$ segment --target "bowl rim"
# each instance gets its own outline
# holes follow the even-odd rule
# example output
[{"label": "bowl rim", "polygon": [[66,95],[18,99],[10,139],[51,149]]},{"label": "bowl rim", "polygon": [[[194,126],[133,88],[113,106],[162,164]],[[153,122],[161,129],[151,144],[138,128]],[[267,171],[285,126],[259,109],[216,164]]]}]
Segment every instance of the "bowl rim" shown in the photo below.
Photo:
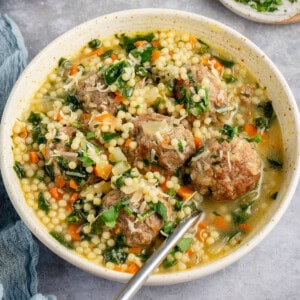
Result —
[{"label": "bowl rim", "polygon": [[[18,100],[14,95],[22,81],[26,81],[26,74],[35,68],[36,63],[44,54],[48,49],[63,40],[79,27],[87,27],[96,21],[101,22],[102,19],[120,17],[143,15],[176,16],[182,18],[189,18],[195,21],[201,22],[205,22],[213,26],[217,26],[223,29],[231,35],[242,39],[258,55],[263,56],[273,73],[283,84],[283,89],[292,108],[292,112],[295,123],[295,130],[297,138],[295,142],[296,152],[299,153],[300,145],[300,119],[297,105],[293,95],[286,81],[283,76],[274,64],[261,49],[242,34],[222,23],[207,17],[193,13],[171,9],[151,8],[145,8],[120,11],[105,15],[89,20],[74,27],[58,37],[50,43],[41,51],[36,56],[28,65],[19,78],[13,88],[5,106],[2,118],[2,124],[0,130],[0,167],[4,184],[13,205],[21,218],[30,230],[46,247],[59,256],[70,263],[86,271],[98,276],[108,279],[121,282],[127,281],[131,275],[108,269],[91,262],[66,248],[61,245],[48,234],[44,225],[37,228],[34,223],[36,221],[41,222],[37,219],[32,221],[25,212],[32,209],[22,201],[18,203],[13,186],[11,185],[7,170],[11,167],[5,158],[2,154],[5,147],[5,142],[10,135],[7,131],[3,123],[9,123],[9,116],[7,115],[8,107]],[[151,275],[146,283],[149,285],[166,285],[179,283],[189,281],[209,275],[226,267],[236,261],[249,252],[265,238],[275,226],[284,214],[291,200],[297,186],[300,173],[300,158],[298,154],[295,154],[295,164],[287,191],[280,205],[272,217],[272,221],[265,224],[261,228],[249,241],[224,257],[205,265],[198,266],[184,271]],[[24,203],[27,208],[24,210]]]}]

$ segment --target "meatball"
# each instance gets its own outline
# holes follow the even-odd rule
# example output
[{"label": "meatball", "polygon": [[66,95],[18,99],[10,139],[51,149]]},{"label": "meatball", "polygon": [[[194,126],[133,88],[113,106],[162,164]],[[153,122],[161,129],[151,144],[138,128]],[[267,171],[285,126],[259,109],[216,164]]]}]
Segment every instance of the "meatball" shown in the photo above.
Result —
[{"label": "meatball", "polygon": [[[146,247],[150,245],[155,239],[158,235],[160,230],[164,223],[161,217],[155,213],[148,217],[143,220],[139,221],[133,214],[129,215],[121,207],[119,214],[117,222],[117,227],[119,227],[124,234],[126,244],[130,247]],[[103,199],[103,208],[107,209],[113,205],[122,198],[127,195],[118,190],[112,190],[108,193],[107,193]],[[138,211],[140,214],[144,212],[148,209],[146,205],[141,205],[144,201],[142,198],[137,205],[133,205],[134,210]],[[169,204],[166,200],[161,199],[160,201],[166,206],[167,210],[168,218],[171,219],[172,210]],[[130,203],[129,206],[132,206]]]},{"label": "meatball", "polygon": [[182,88],[184,87],[193,88],[191,87],[201,86],[207,89],[209,97],[210,102],[209,103],[210,112],[215,112],[217,108],[226,106],[227,102],[227,92],[221,87],[221,83],[220,79],[213,75],[206,66],[199,64],[191,66],[190,70],[192,75],[192,79],[186,80],[176,80],[174,89],[175,93],[175,98],[179,100],[183,98]]},{"label": "meatball", "polygon": [[53,159],[57,156],[63,157],[67,159],[69,160],[67,161],[77,161],[78,159],[76,154],[70,153],[75,151],[71,150],[67,143],[69,143],[71,138],[75,136],[77,129],[73,127],[69,126],[67,127],[63,127],[59,129],[57,136],[60,141],[56,142],[52,140],[48,140],[46,145],[46,149],[45,156],[46,161],[53,161],[54,173],[56,176],[61,175],[61,172],[56,159]]},{"label": "meatball", "polygon": [[233,200],[255,188],[261,174],[261,162],[254,143],[250,143],[244,139],[237,137],[230,141],[225,141],[221,144],[215,139],[209,140],[205,146],[205,151],[192,159],[191,166],[191,177],[193,185],[201,194],[210,196],[212,200],[219,201],[226,201]]},{"label": "meatball", "polygon": [[114,93],[107,91],[102,87],[105,85],[103,81],[100,80],[97,74],[93,74],[79,83],[76,93],[83,104],[83,108],[87,111],[90,111],[94,109],[100,112],[106,111],[111,113],[111,114],[115,115],[120,106],[121,105],[114,101]]},{"label": "meatball", "polygon": [[178,124],[170,117],[157,114],[145,115],[138,117],[133,121],[134,127],[131,138],[137,142],[137,147],[135,151],[129,149],[124,146],[124,151],[127,155],[129,161],[136,167],[138,161],[144,161],[146,166],[142,170],[143,172],[152,171],[158,171],[167,175],[171,175],[188,160],[195,150],[195,145],[193,136],[190,130],[186,129],[182,124]]}]

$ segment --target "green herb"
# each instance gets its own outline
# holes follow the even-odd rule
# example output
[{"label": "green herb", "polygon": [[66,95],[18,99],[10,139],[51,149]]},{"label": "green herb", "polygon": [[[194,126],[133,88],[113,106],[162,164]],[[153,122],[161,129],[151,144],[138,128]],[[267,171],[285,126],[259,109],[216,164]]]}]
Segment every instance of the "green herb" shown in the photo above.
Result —
[{"label": "green herb", "polygon": [[69,62],[66,58],[62,57],[61,57],[58,62],[58,66],[60,67],[64,67],[65,64]]},{"label": "green herb", "polygon": [[143,159],[143,163],[147,166],[151,165],[150,164],[158,167],[164,170],[167,170],[165,169],[167,168],[162,165],[157,161],[153,160]]},{"label": "green herb", "polygon": [[112,248],[107,248],[104,252],[104,261],[107,262],[112,262],[117,264],[121,264],[125,262],[127,258],[128,254],[123,248],[110,247]]},{"label": "green herb", "polygon": [[108,50],[101,55],[100,57],[103,59],[109,58],[110,56],[113,52],[113,50],[111,49],[109,50]]},{"label": "green herb", "polygon": [[65,219],[68,224],[71,224],[80,222],[81,219],[80,219],[76,213],[77,212],[73,212],[72,214],[66,217],[66,219]]},{"label": "green herb", "polygon": [[32,136],[33,142],[38,144],[38,145],[46,143],[45,133],[45,129],[39,123],[39,125],[33,128],[32,131]]},{"label": "green herb", "polygon": [[165,205],[160,201],[158,201],[155,207],[155,209],[156,213],[157,213],[162,217],[165,222],[167,222],[168,218],[167,213],[167,209]]},{"label": "green herb", "polygon": [[269,123],[267,118],[261,117],[256,118],[254,119],[255,127],[258,129],[264,130],[268,128],[269,126],[269,124],[267,123]]},{"label": "green herb", "polygon": [[248,215],[244,212],[240,212],[232,211],[231,216],[232,214],[232,219],[234,224],[242,224],[246,222],[248,220],[249,216],[250,215]]},{"label": "green herb", "polygon": [[222,128],[219,132],[223,135],[228,136],[227,140],[230,141],[231,141],[238,132],[238,126],[231,126],[227,124],[224,124],[223,129]]},{"label": "green herb", "polygon": [[150,74],[148,70],[144,67],[140,65],[136,65],[135,68],[135,74],[141,77],[146,77],[146,78],[150,77]]},{"label": "green herb", "polygon": [[140,57],[141,61],[141,65],[142,64],[151,60],[153,50],[156,48],[153,47],[149,47],[147,48],[143,51],[141,52],[137,50],[131,52],[134,57],[136,58]]},{"label": "green herb", "polygon": [[262,103],[258,104],[258,108],[262,111],[265,117],[266,118],[270,120],[273,116],[274,111],[271,100],[266,102],[260,102]]},{"label": "green herb", "polygon": [[91,40],[88,44],[89,47],[93,49],[98,48],[100,47],[101,43],[102,42],[98,39],[95,39]]},{"label": "green herb", "polygon": [[[259,12],[272,12],[277,11],[279,6],[283,4],[282,0],[235,0],[235,1],[243,4],[248,5]],[[294,3],[298,1],[296,0],[289,0],[290,3]]]},{"label": "green herb", "polygon": [[130,207],[128,206],[126,206],[125,205],[124,210],[127,215],[131,215],[132,213],[132,211]]},{"label": "green herb", "polygon": [[176,195],[176,191],[173,189],[168,189],[167,194],[172,197],[175,197]]},{"label": "green herb", "polygon": [[180,211],[182,207],[184,202],[181,200],[177,199],[177,200],[174,207],[176,211]]},{"label": "green herb", "polygon": [[169,268],[177,264],[179,262],[174,258],[172,259],[168,259],[164,260],[162,264],[164,268]]},{"label": "green herb", "polygon": [[178,249],[182,252],[183,252],[187,251],[190,247],[192,242],[193,242],[193,238],[182,238],[177,244]]},{"label": "green herb", "polygon": [[66,100],[65,103],[70,107],[72,111],[75,111],[81,108],[82,108],[82,106],[81,102],[76,95],[67,94]]},{"label": "green herb", "polygon": [[247,138],[245,139],[249,142],[253,142],[257,143],[261,142],[262,138],[261,135],[257,135],[251,138]]},{"label": "green herb", "polygon": [[47,176],[49,176],[52,181],[56,180],[55,179],[54,168],[52,164],[48,165],[46,164],[44,167],[45,172]]},{"label": "green herb", "polygon": [[105,210],[101,216],[102,221],[104,222],[107,227],[111,228],[115,227],[117,219],[119,215],[119,210],[118,206],[114,205],[115,206],[111,206],[109,209]]},{"label": "green herb", "polygon": [[19,179],[21,179],[25,177],[25,172],[22,165],[20,164],[22,163],[16,162],[15,163],[15,164],[13,168],[17,175]]},{"label": "green herb", "polygon": [[204,146],[200,146],[202,147],[198,148],[192,156],[193,157],[195,157],[203,153],[205,149]]},{"label": "green herb", "polygon": [[41,191],[38,196],[38,208],[42,210],[43,210],[47,215],[50,209],[50,206],[48,202],[45,198],[43,193]]},{"label": "green herb", "polygon": [[236,63],[233,61],[229,61],[222,58],[218,56],[212,56],[219,61],[222,65],[228,68],[234,67],[232,66]]},{"label": "green herb", "polygon": [[168,92],[173,92],[175,84],[175,79],[171,79],[167,81],[167,89],[170,91]]},{"label": "green herb", "polygon": [[123,35],[121,36],[123,44],[123,46],[127,52],[128,53],[132,50],[136,48],[135,44],[137,41],[141,41],[144,40],[150,43],[154,38],[154,34],[152,33],[148,33],[150,34],[142,35],[138,34],[138,35],[132,38],[128,37],[129,36]]},{"label": "green herb", "polygon": [[112,65],[105,70],[104,73],[104,78],[107,85],[110,85],[116,82],[121,75],[122,75],[123,71],[127,64],[124,60]]},{"label": "green herb", "polygon": [[31,112],[27,120],[29,122],[35,126],[36,126],[41,122],[41,118],[39,114],[37,113]]},{"label": "green herb", "polygon": [[180,140],[178,143],[178,149],[180,153],[183,153],[184,151],[184,149],[182,141]]},{"label": "green herb", "polygon": [[96,136],[95,132],[87,132],[86,137],[88,139],[96,138],[94,137]]},{"label": "green herb", "polygon": [[175,222],[170,221],[166,223],[165,224],[162,228],[161,230],[166,234],[168,235],[172,233],[174,229],[175,224],[173,223]]},{"label": "green herb", "polygon": [[275,159],[267,158],[268,163],[270,168],[277,169],[282,169],[283,165],[282,161],[277,160]]},{"label": "green herb", "polygon": [[61,234],[53,231],[52,232],[51,230],[50,235],[54,238],[62,245],[67,248],[72,249],[73,249],[73,245],[69,242],[66,240],[65,239]]},{"label": "green herb", "polygon": [[276,200],[277,196],[278,196],[278,192],[273,193],[271,196],[270,196],[272,200]]},{"label": "green herb", "polygon": [[152,209],[149,209],[141,214],[142,215],[138,215],[137,219],[140,221],[141,221],[149,217],[155,213],[155,210],[151,208]]},{"label": "green herb", "polygon": [[102,135],[102,137],[105,143],[106,143],[118,137],[120,137],[121,133],[119,132],[114,133],[108,132],[103,132]]},{"label": "green herb", "polygon": [[225,74],[227,73],[223,74],[223,76],[222,76],[226,83],[233,83],[237,81],[237,78],[236,78],[230,74]]}]

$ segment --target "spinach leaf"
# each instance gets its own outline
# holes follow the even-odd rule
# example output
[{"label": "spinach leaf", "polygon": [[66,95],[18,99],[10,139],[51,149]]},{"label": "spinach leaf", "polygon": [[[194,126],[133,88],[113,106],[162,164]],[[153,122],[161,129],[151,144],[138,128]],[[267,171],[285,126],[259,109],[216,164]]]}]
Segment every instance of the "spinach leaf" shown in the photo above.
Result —
[{"label": "spinach leaf", "polygon": [[112,65],[105,70],[104,73],[104,78],[107,85],[110,85],[116,82],[121,75],[122,75],[123,71],[127,64],[124,60]]},{"label": "spinach leaf", "polygon": [[43,210],[47,215],[50,209],[50,206],[48,202],[45,198],[43,193],[41,191],[38,196],[38,208],[42,210]]},{"label": "spinach leaf", "polygon": [[81,102],[76,95],[67,94],[66,100],[65,103],[70,107],[72,111],[75,111],[82,108],[82,104]]},{"label": "spinach leaf", "polygon": [[107,262],[112,262],[117,264],[121,264],[125,262],[127,258],[128,254],[123,248],[110,247],[112,248],[107,248],[104,252],[104,261]]},{"label": "spinach leaf", "polygon": [[55,179],[54,170],[54,168],[52,164],[48,165],[46,164],[44,167],[45,172],[47,176],[49,176],[52,181],[56,180]]},{"label": "spinach leaf", "polygon": [[232,66],[236,63],[233,61],[229,61],[222,58],[218,56],[212,56],[219,61],[222,65],[228,68],[234,67]]},{"label": "spinach leaf", "polygon": [[168,222],[163,226],[161,230],[166,234],[168,235],[172,233],[174,230],[175,225],[174,222],[170,221]]},{"label": "spinach leaf", "polygon": [[111,49],[109,50],[108,50],[105,52],[100,56],[102,59],[106,59],[106,58],[110,57],[110,56],[113,52],[113,50]]},{"label": "spinach leaf", "polygon": [[138,35],[132,38],[129,37],[125,35],[122,35],[123,43],[123,45],[125,49],[127,52],[128,53],[132,50],[136,48],[135,44],[137,41],[141,41],[144,40],[150,43],[154,38],[154,34],[152,33],[148,33],[150,34],[142,35],[138,34]]},{"label": "spinach leaf", "polygon": [[283,162],[275,159],[267,158],[268,163],[270,168],[277,169],[282,169],[283,166]]},{"label": "spinach leaf", "polygon": [[15,162],[15,164],[13,168],[17,175],[19,179],[21,179],[25,177],[25,172],[21,163],[17,162]]},{"label": "spinach leaf", "polygon": [[69,249],[73,249],[75,247],[73,247],[72,243],[71,243],[66,240],[65,239],[61,234],[53,231],[52,232],[51,230],[50,235],[54,238],[61,244],[65,247]]},{"label": "spinach leaf", "polygon": [[105,143],[106,143],[112,140],[113,139],[114,139],[121,136],[121,132],[117,132],[113,133],[109,132],[103,132],[102,135],[102,137]]},{"label": "spinach leaf", "polygon": [[141,77],[145,77],[148,78],[150,77],[150,74],[148,70],[144,67],[140,65],[136,65],[135,68],[135,74]]},{"label": "spinach leaf", "polygon": [[227,73],[223,74],[223,76],[222,76],[226,83],[233,83],[237,81],[237,78],[236,78],[230,74],[225,74]]},{"label": "spinach leaf", "polygon": [[27,120],[27,121],[35,126],[36,126],[41,122],[41,118],[39,114],[37,113],[31,112]]},{"label": "spinach leaf", "polygon": [[101,41],[98,39],[94,39],[92,40],[88,43],[88,46],[93,49],[98,48],[101,46]]},{"label": "spinach leaf", "polygon": [[104,222],[107,227],[111,228],[115,227],[117,220],[117,219],[119,215],[119,208],[116,206],[111,206],[111,207],[104,211],[101,216],[102,221]]},{"label": "spinach leaf", "polygon": [[177,244],[178,249],[182,252],[183,252],[187,251],[190,247],[192,242],[193,242],[193,238],[182,238]]},{"label": "spinach leaf", "polygon": [[238,126],[231,126],[227,124],[224,124],[223,129],[222,128],[219,132],[223,135],[228,136],[227,140],[230,141],[231,141],[238,132]]},{"label": "spinach leaf", "polygon": [[249,216],[249,215],[242,211],[240,212],[236,211],[232,211],[231,213],[233,222],[235,224],[242,224],[246,222],[248,220]]}]

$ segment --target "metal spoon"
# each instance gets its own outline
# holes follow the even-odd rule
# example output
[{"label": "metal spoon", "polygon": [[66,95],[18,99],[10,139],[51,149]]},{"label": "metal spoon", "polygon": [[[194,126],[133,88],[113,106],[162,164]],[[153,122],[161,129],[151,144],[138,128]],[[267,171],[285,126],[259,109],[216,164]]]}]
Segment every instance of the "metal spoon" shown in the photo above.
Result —
[{"label": "metal spoon", "polygon": [[187,218],[182,221],[176,228],[172,234],[168,237],[146,262],[138,272],[133,276],[119,292],[115,297],[114,300],[127,300],[131,299],[141,287],[148,277],[152,272],[163,260],[178,242],[181,238],[192,225],[196,224],[202,214],[201,210],[192,214]]}]

